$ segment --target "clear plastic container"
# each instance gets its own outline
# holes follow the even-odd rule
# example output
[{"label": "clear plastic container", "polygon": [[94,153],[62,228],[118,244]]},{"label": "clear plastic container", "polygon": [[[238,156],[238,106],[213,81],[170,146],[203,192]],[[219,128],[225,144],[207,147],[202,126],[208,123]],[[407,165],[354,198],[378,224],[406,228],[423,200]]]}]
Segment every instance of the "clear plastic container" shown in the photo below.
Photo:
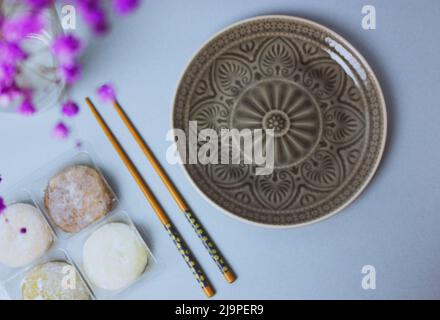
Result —
[{"label": "clear plastic container", "polygon": [[[50,224],[47,220],[40,206],[36,203],[28,192],[20,187],[15,187],[17,188],[12,189],[4,194],[3,196],[7,205],[11,205],[15,204],[20,203],[28,204],[37,208],[40,213],[42,218],[47,225],[52,235],[53,241],[51,246],[47,251],[49,251],[52,246],[56,245],[57,239],[56,235]],[[4,264],[0,263],[0,279],[5,279],[27,266],[19,267],[11,267]]]},{"label": "clear plastic container", "polygon": [[36,261],[11,277],[4,282],[4,288],[6,292],[8,298],[14,300],[23,300],[22,291],[22,285],[23,281],[29,273],[36,267],[43,264],[50,262],[63,262],[68,264],[73,267],[79,279],[84,285],[86,288],[91,300],[95,300],[93,293],[90,289],[89,285],[85,281],[82,275],[79,271],[73,260],[69,257],[68,253],[64,250],[59,248],[54,248],[51,250],[41,258]]},{"label": "clear plastic container", "polygon": [[[27,185],[27,190],[33,199],[43,211],[55,232],[60,239],[67,239],[80,233],[88,231],[86,230],[107,216],[112,214],[118,208],[119,202],[113,190],[94,161],[90,151],[83,150],[85,151],[78,151],[64,155],[40,169],[32,182]],[[78,232],[76,233],[68,233],[64,231],[55,224],[51,218],[44,203],[45,193],[48,183],[53,177],[64,169],[75,165],[84,165],[94,169],[99,173],[111,194],[112,200],[112,209],[103,217],[92,223]]]},{"label": "clear plastic container", "polygon": [[[164,268],[155,258],[129,216],[122,208],[113,190],[97,166],[95,161],[96,157],[91,150],[90,146],[86,145],[80,150],[76,149],[57,158],[22,181],[3,195],[7,204],[19,203],[27,203],[39,209],[53,235],[52,247],[41,257],[21,268],[11,268],[0,263],[0,292],[2,288],[10,299],[21,299],[21,282],[30,270],[39,264],[51,261],[64,261],[75,267],[81,278],[87,286],[93,299],[110,299],[140,281],[147,281],[159,273]],[[44,204],[45,189],[51,178],[65,168],[74,165],[85,165],[97,169],[112,194],[113,208],[105,216],[76,233],[71,234],[63,231],[52,222]],[[148,260],[146,268],[140,277],[128,286],[117,291],[110,291],[98,288],[88,278],[84,271],[82,259],[82,254],[84,243],[92,233],[105,224],[115,222],[122,222],[134,230],[142,245],[146,248],[148,255]]]},{"label": "clear plastic container", "polygon": [[[68,250],[71,254],[73,258],[77,263],[80,270],[91,287],[97,299],[104,300],[111,299],[129,287],[140,281],[148,281],[159,273],[162,269],[162,268],[153,255],[144,240],[128,215],[124,211],[120,211],[103,220],[98,224],[94,225],[87,233],[83,233],[70,241],[68,245]],[[140,242],[145,248],[148,254],[147,266],[141,275],[136,280],[125,287],[115,291],[106,290],[98,287],[90,280],[84,268],[83,261],[83,248],[85,243],[91,234],[103,226],[110,223],[123,223],[129,226],[136,234]]]}]

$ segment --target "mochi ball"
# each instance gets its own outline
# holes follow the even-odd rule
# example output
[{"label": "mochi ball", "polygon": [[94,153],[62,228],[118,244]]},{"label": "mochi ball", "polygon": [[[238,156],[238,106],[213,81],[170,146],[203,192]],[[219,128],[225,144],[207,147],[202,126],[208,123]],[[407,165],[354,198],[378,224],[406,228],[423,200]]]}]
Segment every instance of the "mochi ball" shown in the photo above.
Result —
[{"label": "mochi ball", "polygon": [[73,266],[65,262],[59,261],[54,261],[39,265],[34,268],[27,274],[22,283],[22,295],[24,300],[90,300],[91,296],[86,286]]},{"label": "mochi ball", "polygon": [[145,270],[148,260],[148,252],[144,244],[134,230],[126,224],[122,223],[109,223],[96,230],[87,240],[83,249],[83,263],[85,271],[91,282],[98,287],[106,290],[115,291],[126,287],[135,281]]},{"label": "mochi ball", "polygon": [[35,207],[31,205],[22,203],[17,203],[8,206],[0,216],[0,263],[4,264],[10,267],[22,267],[29,264],[36,259],[42,256],[50,247],[53,241],[53,235],[47,223],[39,210]]},{"label": "mochi ball", "polygon": [[79,165],[66,168],[54,176],[49,182],[45,192],[44,202],[50,217],[56,226],[68,233],[76,233],[103,217],[112,210],[113,196],[109,188],[103,178],[97,170],[87,166]]}]

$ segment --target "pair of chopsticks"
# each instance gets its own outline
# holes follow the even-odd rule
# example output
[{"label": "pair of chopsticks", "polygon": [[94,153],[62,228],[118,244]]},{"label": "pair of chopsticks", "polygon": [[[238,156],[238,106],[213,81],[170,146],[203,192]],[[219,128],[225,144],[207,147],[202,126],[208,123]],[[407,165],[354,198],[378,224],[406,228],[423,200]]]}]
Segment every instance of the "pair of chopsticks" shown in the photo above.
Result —
[{"label": "pair of chopsticks", "polygon": [[[203,290],[208,297],[212,297],[216,293],[206,275],[190,250],[150,189],[129,157],[108,126],[90,99],[86,97],[86,102],[98,123],[117,152],[150,204],[183,258]],[[230,283],[234,282],[236,278],[232,270],[219,250],[196,217],[191,211],[183,198],[171,181],[165,172],[120,105],[117,100],[113,100],[113,105],[122,120],[160,178],[194,230],[221,272],[226,280]]]}]

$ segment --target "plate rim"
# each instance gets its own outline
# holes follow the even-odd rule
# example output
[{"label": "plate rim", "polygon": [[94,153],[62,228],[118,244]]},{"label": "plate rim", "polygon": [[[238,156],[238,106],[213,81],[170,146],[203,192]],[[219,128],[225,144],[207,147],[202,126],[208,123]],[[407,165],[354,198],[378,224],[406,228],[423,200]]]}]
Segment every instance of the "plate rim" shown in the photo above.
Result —
[{"label": "plate rim", "polygon": [[[383,107],[382,109],[383,117],[383,132],[380,151],[378,153],[378,157],[372,169],[365,180],[355,193],[342,205],[333,211],[318,218],[305,222],[281,225],[267,224],[246,219],[226,210],[205,194],[194,181],[183,164],[179,163],[179,167],[183,170],[188,179],[198,192],[210,203],[224,214],[232,218],[250,225],[261,227],[268,229],[287,229],[298,228],[311,225],[322,221],[332,217],[343,210],[355,201],[363,191],[367,188],[377,171],[382,160],[386,144],[388,133],[388,110],[382,89],[375,73],[373,69],[362,54],[347,40],[342,36],[328,27],[309,19],[292,15],[259,15],[237,21],[217,31],[201,44],[185,64],[183,70],[180,74],[173,96],[170,120],[171,124],[171,129],[175,131],[174,124],[174,115],[177,97],[182,81],[188,69],[195,59],[198,53],[202,50],[213,40],[225,32],[235,27],[248,22],[265,19],[285,19],[308,24],[322,29],[339,41],[342,45],[350,50],[365,68],[377,92],[378,98]],[[178,154],[179,160],[182,161],[180,153]],[[176,146],[174,139],[172,145]]]}]

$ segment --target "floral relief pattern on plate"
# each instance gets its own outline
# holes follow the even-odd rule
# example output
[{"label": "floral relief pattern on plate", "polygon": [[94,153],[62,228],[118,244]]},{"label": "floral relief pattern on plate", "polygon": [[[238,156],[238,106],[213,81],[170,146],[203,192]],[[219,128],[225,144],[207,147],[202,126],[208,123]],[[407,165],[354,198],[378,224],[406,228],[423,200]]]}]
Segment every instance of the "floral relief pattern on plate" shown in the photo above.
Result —
[{"label": "floral relief pattern on plate", "polygon": [[197,186],[209,199],[234,216],[259,224],[275,226],[294,226],[318,220],[339,211],[354,199],[368,183],[377,167],[384,149],[386,130],[386,109],[380,86],[366,62],[346,41],[328,29],[313,22],[299,18],[279,16],[267,16],[248,20],[235,25],[222,32],[207,43],[194,57],[183,76],[176,94],[173,113],[173,127],[189,132],[188,121],[197,121],[199,129],[273,129],[275,158],[273,174],[263,176],[255,175],[255,165],[185,164],[186,171]]}]

